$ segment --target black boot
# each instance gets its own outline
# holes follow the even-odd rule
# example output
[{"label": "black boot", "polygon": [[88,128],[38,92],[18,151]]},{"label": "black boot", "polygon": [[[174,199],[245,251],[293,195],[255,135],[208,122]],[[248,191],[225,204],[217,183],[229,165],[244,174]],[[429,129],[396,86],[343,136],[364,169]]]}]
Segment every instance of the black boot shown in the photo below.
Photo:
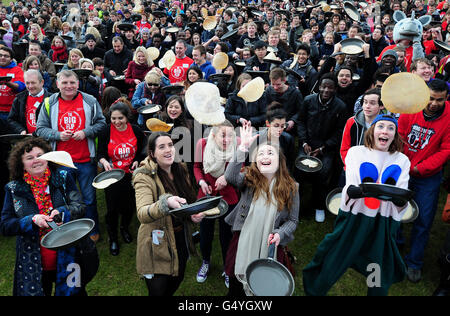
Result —
[{"label": "black boot", "polygon": [[131,235],[129,231],[128,232],[128,228],[122,227],[120,227],[120,231],[122,236],[125,243],[131,243],[132,241],[133,240]]},{"label": "black boot", "polygon": [[117,256],[119,253],[119,246],[118,239],[117,228],[115,228],[115,229],[107,225],[107,230],[109,237],[109,246],[110,254],[114,256]]},{"label": "black boot", "polygon": [[110,240],[110,254],[114,256],[120,255],[119,254],[119,245],[117,241]]},{"label": "black boot", "polygon": [[433,296],[450,296],[450,252],[449,254],[442,258],[441,273],[440,283],[437,289],[434,291]]}]

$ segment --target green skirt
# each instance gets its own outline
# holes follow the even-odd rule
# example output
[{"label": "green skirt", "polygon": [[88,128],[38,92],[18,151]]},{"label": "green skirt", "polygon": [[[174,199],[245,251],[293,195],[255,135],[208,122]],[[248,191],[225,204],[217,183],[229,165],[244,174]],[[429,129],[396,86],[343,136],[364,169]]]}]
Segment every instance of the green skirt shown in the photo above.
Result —
[{"label": "green skirt", "polygon": [[[396,235],[401,223],[389,217],[385,217],[378,214],[373,218],[362,214],[355,214],[340,210],[336,219],[334,231],[326,235],[324,239],[319,245],[313,259],[303,271],[303,278],[304,290],[307,295],[324,296],[346,271],[350,267],[367,277],[370,275],[373,282],[368,282],[368,295],[387,295],[389,289],[392,284],[403,280],[405,275],[406,267],[396,244]],[[372,269],[375,263],[379,269]]]}]

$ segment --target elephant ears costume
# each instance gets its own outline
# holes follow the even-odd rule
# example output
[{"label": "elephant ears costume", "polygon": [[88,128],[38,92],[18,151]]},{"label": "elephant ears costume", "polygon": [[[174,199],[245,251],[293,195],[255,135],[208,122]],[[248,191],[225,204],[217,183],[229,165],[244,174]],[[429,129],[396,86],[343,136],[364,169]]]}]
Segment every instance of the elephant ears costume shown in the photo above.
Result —
[{"label": "elephant ears costume", "polygon": [[411,17],[409,19],[404,12],[398,10],[393,13],[393,18],[396,23],[394,28],[393,37],[395,43],[397,44],[403,40],[408,40],[412,42],[413,46],[413,56],[412,60],[425,57],[425,55],[421,43],[423,31],[423,26],[424,26],[430,23],[432,19],[430,15],[425,15],[415,19],[415,11],[412,11]]}]

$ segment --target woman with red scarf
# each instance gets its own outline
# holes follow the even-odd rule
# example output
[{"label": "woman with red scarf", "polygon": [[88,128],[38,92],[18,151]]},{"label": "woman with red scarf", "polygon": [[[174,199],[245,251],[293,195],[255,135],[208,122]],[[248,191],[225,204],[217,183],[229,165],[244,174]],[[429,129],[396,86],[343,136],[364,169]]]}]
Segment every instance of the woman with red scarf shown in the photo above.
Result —
[{"label": "woman with red scarf", "polygon": [[[80,250],[85,253],[90,249],[95,250],[95,246],[89,238],[72,247],[55,251],[40,246],[40,239],[50,230],[47,222],[56,221],[56,215],[60,216],[65,223],[84,216],[85,208],[81,196],[73,179],[65,170],[57,169],[45,160],[40,159],[41,155],[52,150],[50,145],[41,138],[30,137],[14,146],[8,160],[9,171],[12,181],[5,186],[5,199],[1,215],[0,230],[4,236],[17,236],[16,249],[16,263],[14,277],[13,296],[51,296],[53,288],[55,282],[55,296],[71,296],[86,295],[85,284],[95,275],[98,264],[89,277],[80,260]],[[70,268],[75,263],[79,263],[82,272],[80,285],[72,285],[67,282],[73,272]]]},{"label": "woman with red scarf", "polygon": [[55,36],[52,41],[51,45],[51,49],[48,54],[49,58],[54,62],[66,63],[68,59],[68,52],[66,44],[63,38],[59,36]]}]

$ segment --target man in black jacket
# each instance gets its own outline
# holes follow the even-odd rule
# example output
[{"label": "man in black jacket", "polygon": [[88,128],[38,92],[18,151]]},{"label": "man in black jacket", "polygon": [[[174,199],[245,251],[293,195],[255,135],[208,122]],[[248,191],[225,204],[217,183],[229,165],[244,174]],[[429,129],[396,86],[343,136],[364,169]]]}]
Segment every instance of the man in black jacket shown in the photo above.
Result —
[{"label": "man in black jacket", "polygon": [[300,91],[294,87],[286,84],[287,78],[286,73],[283,69],[279,68],[275,68],[271,70],[269,77],[271,83],[264,93],[264,96],[266,104],[270,104],[274,101],[278,102],[283,105],[283,108],[287,114],[286,123],[287,123],[286,132],[290,133],[291,135],[295,135],[295,129],[294,127],[297,122],[300,108],[303,102],[303,97]]},{"label": "man in black jacket", "polygon": [[103,58],[105,54],[105,50],[102,49],[98,47],[97,48],[97,44],[95,36],[91,34],[87,34],[85,37],[85,44],[86,45],[81,48],[81,52],[82,52],[84,57],[87,58],[91,60],[95,58],[96,57]]},{"label": "man in black jacket", "polygon": [[128,64],[133,58],[133,53],[128,49],[124,45],[123,39],[119,36],[115,36],[112,41],[113,47],[111,50],[107,51],[104,57],[104,65],[106,69],[113,77],[116,76],[125,75],[124,71],[128,68]]},{"label": "man in black jacket", "polygon": [[319,83],[319,93],[310,95],[305,98],[298,115],[298,134],[300,150],[299,155],[308,155],[319,158],[322,163],[322,169],[310,176],[306,173],[300,172],[296,174],[297,178],[303,181],[305,179],[312,183],[314,195],[313,207],[316,209],[316,221],[323,222],[325,218],[324,210],[326,196],[329,190],[328,185],[329,179],[332,173],[334,162],[337,156],[344,126],[346,122],[346,107],[343,101],[336,97],[336,93],[338,85],[335,75],[331,73],[327,73],[320,78]]},{"label": "man in black jacket", "polygon": [[34,132],[36,128],[36,124],[37,112],[44,98],[50,95],[43,87],[44,85],[44,80],[40,72],[36,70],[29,70],[24,73],[24,81],[27,89],[18,94],[17,95],[13,102],[11,110],[8,116],[8,123],[12,132],[18,134],[30,134]]}]

